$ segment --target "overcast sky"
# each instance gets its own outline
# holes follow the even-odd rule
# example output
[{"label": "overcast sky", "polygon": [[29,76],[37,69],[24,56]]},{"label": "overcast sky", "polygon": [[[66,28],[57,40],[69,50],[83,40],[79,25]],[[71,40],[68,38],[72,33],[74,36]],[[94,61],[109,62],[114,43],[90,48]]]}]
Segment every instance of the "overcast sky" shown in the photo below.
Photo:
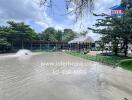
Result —
[{"label": "overcast sky", "polygon": [[[0,0],[0,25],[6,25],[6,21],[11,20],[18,21],[22,21],[31,26],[36,32],[40,32],[44,30],[45,28],[50,27],[54,27],[57,29],[71,28],[75,31],[79,31],[86,30],[89,25],[89,27],[91,26],[95,23],[96,19],[97,18],[91,15],[89,13],[88,16],[84,17],[83,20],[79,20],[78,22],[74,23],[74,15],[64,15],[66,12],[65,5],[66,5],[64,1],[66,0],[53,0],[53,5],[54,9],[53,10],[44,8],[45,7],[39,7],[37,0]],[[120,2],[120,0],[97,0],[97,3],[96,3],[94,12],[99,13],[106,13],[110,14],[110,9],[111,7],[119,4]],[[96,34],[94,34],[91,32],[88,34],[96,39],[100,36]]]}]

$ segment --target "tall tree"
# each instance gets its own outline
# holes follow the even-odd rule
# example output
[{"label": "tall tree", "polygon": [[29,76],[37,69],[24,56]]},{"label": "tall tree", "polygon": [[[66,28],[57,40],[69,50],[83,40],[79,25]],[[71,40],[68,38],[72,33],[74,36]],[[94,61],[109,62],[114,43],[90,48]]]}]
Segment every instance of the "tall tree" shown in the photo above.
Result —
[{"label": "tall tree", "polygon": [[[124,51],[125,56],[127,56],[128,44],[128,43],[132,41],[132,23],[131,25],[132,21],[132,8],[130,7],[128,8],[127,6],[125,9],[125,13],[123,17],[115,17],[109,16],[105,14],[96,15],[95,13],[95,16],[100,16],[104,17],[102,19],[98,19],[96,24],[93,26],[96,26],[96,29],[92,29],[95,33],[99,33],[104,35],[102,36],[107,36],[111,37],[111,41],[113,45],[113,50],[117,56],[118,46],[120,43],[120,46],[123,41],[123,45],[122,48]],[[122,1],[121,6],[123,2],[124,1]],[[91,29],[90,27],[89,29]]]},{"label": "tall tree", "polygon": [[75,32],[71,29],[64,29],[64,32],[62,37],[62,41],[67,42],[71,41],[72,40],[76,37],[77,33]]},{"label": "tall tree", "polygon": [[15,36],[17,40],[22,40],[26,41],[27,40],[31,40],[36,38],[36,33],[35,32],[32,28],[31,29],[29,25],[25,25],[23,22],[17,23],[13,21],[9,21],[7,22],[9,25],[10,31],[12,34],[11,35]]},{"label": "tall tree", "polygon": [[2,26],[0,26],[0,51],[4,52],[4,50],[6,50],[11,44],[8,40],[9,33],[7,32],[9,31],[8,27]]},{"label": "tall tree", "polygon": [[44,30],[41,34],[41,39],[46,41],[50,41],[54,42],[61,41],[61,32],[56,30],[52,27],[47,28],[45,31]]},{"label": "tall tree", "polygon": [[7,24],[8,22],[8,26],[1,26],[0,29],[0,33],[1,45],[0,43],[1,47],[3,42],[4,45],[4,47],[6,43],[7,45],[11,44],[15,44],[13,43],[21,45],[22,49],[24,45],[23,46],[23,42],[27,41],[31,41],[32,40],[37,39],[37,35],[33,29],[29,27],[31,26],[27,25],[26,25],[22,22],[18,23],[13,21],[8,21]]}]

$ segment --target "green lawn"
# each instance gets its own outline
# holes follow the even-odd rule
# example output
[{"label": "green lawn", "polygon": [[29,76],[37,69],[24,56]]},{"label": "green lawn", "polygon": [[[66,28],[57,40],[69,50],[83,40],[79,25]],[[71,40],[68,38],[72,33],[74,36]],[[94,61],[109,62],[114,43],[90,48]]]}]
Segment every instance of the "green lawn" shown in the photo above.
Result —
[{"label": "green lawn", "polygon": [[[99,55],[95,56],[91,55],[86,55],[82,53],[78,52],[65,52],[68,54],[79,57],[90,60],[103,63],[106,64],[111,65],[115,67],[119,66],[125,69],[130,70],[132,71],[132,59],[131,59],[127,57],[112,56],[105,56]],[[125,60],[128,59],[130,60]]]},{"label": "green lawn", "polygon": [[125,69],[132,71],[132,59],[127,59],[120,61],[119,66]]}]

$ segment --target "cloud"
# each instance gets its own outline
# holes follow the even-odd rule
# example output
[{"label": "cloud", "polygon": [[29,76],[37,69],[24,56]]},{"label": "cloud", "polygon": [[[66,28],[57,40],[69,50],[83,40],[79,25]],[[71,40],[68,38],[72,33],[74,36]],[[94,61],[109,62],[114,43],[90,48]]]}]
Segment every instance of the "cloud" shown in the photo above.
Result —
[{"label": "cloud", "polygon": [[[85,30],[87,30],[87,26],[92,27],[92,26],[95,22],[97,18],[93,16],[88,13],[86,13],[86,17],[85,15],[81,20],[79,20],[75,23],[74,24],[75,15],[70,15],[64,16],[64,18],[60,21],[60,15],[52,16],[51,16],[47,13],[51,13],[48,10],[48,8],[42,7],[40,8],[36,0],[0,0],[0,25],[5,25],[6,21],[8,20],[23,21],[28,24],[37,31],[39,32],[43,30],[48,27],[54,27],[57,29],[71,28],[72,29],[75,31],[79,32]],[[97,0],[95,5],[95,9],[94,12],[98,13],[102,13],[102,12],[106,13],[110,13],[109,10],[110,12],[109,8],[115,5],[120,3],[120,0]],[[61,1],[62,4],[62,0],[56,0],[55,0],[56,4],[59,4],[58,6],[60,6],[59,1],[60,2]],[[60,11],[66,11],[64,10],[55,9],[58,10],[54,12],[65,13]],[[93,34],[94,38],[96,35],[91,32],[90,31],[91,36]],[[72,6],[69,10],[73,10]],[[65,7],[61,7],[59,8],[63,8]],[[61,17],[62,18],[62,15]],[[58,18],[55,18],[56,17]]]},{"label": "cloud", "polygon": [[[84,16],[80,19],[72,26],[73,30],[80,32],[80,31],[87,30],[87,27],[94,27],[92,26],[96,23],[96,19],[98,19],[98,17],[96,17],[91,14],[87,12],[86,12]],[[120,4],[120,0],[95,0],[95,7],[93,12],[98,14],[105,13],[110,15],[111,11],[110,8],[113,6]],[[92,33],[91,31],[87,34],[91,36],[96,40],[97,40],[101,37],[100,36],[99,34]],[[75,19],[75,15],[68,15],[69,20],[73,21]],[[70,10],[73,10],[73,8],[70,8]]]},{"label": "cloud", "polygon": [[[1,24],[5,25],[8,20],[22,21],[28,24],[30,24],[33,25],[33,26],[31,27],[35,28],[37,27],[32,27],[34,26],[38,25],[39,26],[43,29],[47,28],[48,27],[54,27],[54,26],[59,29],[63,29],[62,26],[63,25],[60,25],[49,16],[48,16],[47,12],[47,8],[43,7],[40,8],[36,1],[34,0],[35,1],[31,0],[0,0],[0,19],[1,23],[0,24]],[[31,24],[31,21],[33,23]],[[34,25],[33,24],[36,24]]]},{"label": "cloud", "polygon": [[0,7],[1,17],[3,17],[3,19],[10,19],[23,20],[30,19],[34,18],[35,15],[37,10],[33,2],[31,1],[33,0],[0,0]]}]

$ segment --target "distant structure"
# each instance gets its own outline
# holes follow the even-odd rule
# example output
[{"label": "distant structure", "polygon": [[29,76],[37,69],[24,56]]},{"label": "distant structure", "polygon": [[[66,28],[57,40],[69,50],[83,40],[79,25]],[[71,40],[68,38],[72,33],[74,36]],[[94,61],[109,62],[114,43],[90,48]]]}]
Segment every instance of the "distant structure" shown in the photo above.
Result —
[{"label": "distant structure", "polygon": [[70,44],[70,49],[73,50],[79,50],[77,51],[86,50],[90,50],[95,47],[95,42],[92,37],[88,36],[81,36],[79,37],[78,37],[68,42],[69,46]]},{"label": "distant structure", "polygon": [[94,41],[92,37],[88,36],[81,36],[79,37],[74,39],[70,41],[69,40],[69,44],[74,43],[94,43]]}]

